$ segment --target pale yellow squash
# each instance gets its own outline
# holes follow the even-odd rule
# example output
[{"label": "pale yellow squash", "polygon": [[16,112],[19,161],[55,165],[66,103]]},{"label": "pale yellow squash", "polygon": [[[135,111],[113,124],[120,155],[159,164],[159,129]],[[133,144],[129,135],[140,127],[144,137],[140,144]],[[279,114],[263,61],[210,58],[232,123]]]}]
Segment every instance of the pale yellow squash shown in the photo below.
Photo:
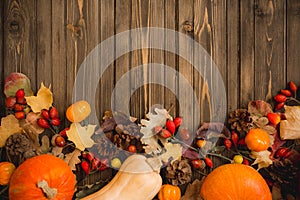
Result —
[{"label": "pale yellow squash", "polygon": [[153,168],[148,162],[146,157],[142,155],[134,154],[127,158],[122,165],[119,171],[115,176],[105,187],[98,191],[82,199],[83,200],[152,200],[159,191],[162,185],[162,180],[158,170],[153,170]]}]

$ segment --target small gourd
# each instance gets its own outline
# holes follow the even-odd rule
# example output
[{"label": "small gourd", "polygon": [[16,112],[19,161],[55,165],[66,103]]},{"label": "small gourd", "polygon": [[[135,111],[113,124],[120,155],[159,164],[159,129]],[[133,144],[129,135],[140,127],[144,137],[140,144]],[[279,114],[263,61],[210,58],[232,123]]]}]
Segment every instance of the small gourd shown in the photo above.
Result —
[{"label": "small gourd", "polygon": [[164,184],[161,188],[158,194],[158,196],[159,200],[180,200],[181,196],[181,192],[179,187],[177,186],[172,185],[168,184]]},{"label": "small gourd", "polygon": [[99,200],[97,199],[106,200],[149,200],[153,199],[160,189],[162,184],[162,180],[160,174],[159,176],[159,171],[154,171],[148,162],[146,156],[135,154],[130,156],[124,161],[115,177],[102,189],[94,193],[83,198],[82,200]]},{"label": "small gourd", "polygon": [[67,108],[66,112],[66,116],[69,121],[72,122],[80,122],[87,118],[90,114],[91,113],[91,109],[90,105],[87,101],[81,100],[76,102]]},{"label": "small gourd", "polygon": [[10,162],[6,162],[6,161],[4,162],[0,162],[0,185],[7,185],[9,183],[12,173],[14,172],[16,168],[14,164]]},{"label": "small gourd", "polygon": [[200,190],[200,194],[201,200],[255,200],[272,200],[272,196],[269,188],[266,182],[260,174],[253,168],[247,165],[241,164],[226,164],[220,166],[215,169],[205,178]]},{"label": "small gourd", "polygon": [[267,150],[270,145],[270,139],[268,133],[267,133],[261,129],[257,128],[253,129],[251,129],[247,134],[245,138],[245,142],[247,146],[250,150],[258,152],[261,151]]}]

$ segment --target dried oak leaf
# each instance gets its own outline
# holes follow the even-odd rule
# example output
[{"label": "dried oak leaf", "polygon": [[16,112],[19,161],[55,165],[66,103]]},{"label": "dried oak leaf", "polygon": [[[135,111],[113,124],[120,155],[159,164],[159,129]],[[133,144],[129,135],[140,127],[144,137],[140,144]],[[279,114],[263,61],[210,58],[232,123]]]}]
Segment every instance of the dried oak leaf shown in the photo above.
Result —
[{"label": "dried oak leaf", "polygon": [[41,86],[38,92],[37,91],[37,96],[33,96],[25,97],[28,105],[29,105],[34,113],[38,113],[39,112],[43,109],[47,109],[48,110],[51,106],[53,102],[53,98],[52,93],[50,90],[50,86],[49,88],[45,87],[43,83],[41,83]]},{"label": "dried oak leaf", "polygon": [[1,120],[0,133],[0,147],[2,147],[4,146],[7,139],[7,138],[13,134],[18,133],[22,131],[22,129],[19,125],[19,121],[16,119],[14,115],[11,114],[7,116],[2,118]]},{"label": "dried oak leaf", "polygon": [[266,168],[267,167],[273,163],[271,159],[270,158],[271,152],[266,150],[262,151],[260,151],[258,152],[252,151],[250,155],[251,158],[255,159],[254,163],[252,165],[258,164],[258,170],[262,168]]},{"label": "dried oak leaf", "polygon": [[155,108],[155,113],[150,112],[145,116],[149,119],[148,120],[144,119],[141,120],[141,126],[142,124],[140,131],[143,135],[141,139],[142,143],[146,145],[144,148],[145,148],[145,152],[148,154],[154,153],[155,154],[160,153],[162,149],[159,143],[158,144],[159,137],[156,136],[156,134],[153,129],[157,126],[165,126],[166,122],[167,119],[171,117],[169,115],[167,110],[163,109]]},{"label": "dried oak leaf", "polygon": [[94,145],[94,141],[91,138],[91,137],[94,133],[96,126],[97,125],[92,125],[88,124],[87,126],[81,126],[80,123],[72,123],[70,126],[70,128],[66,133],[70,141],[74,142],[75,145],[79,150],[84,151],[85,148],[89,148],[93,146]]},{"label": "dried oak leaf", "polygon": [[270,104],[262,100],[257,100],[255,101],[250,101],[248,105],[248,111],[251,115],[266,116],[267,116],[268,113],[273,113],[273,112],[272,108]]},{"label": "dried oak leaf", "polygon": [[65,157],[64,161],[68,164],[72,171],[73,169],[75,172],[76,168],[76,164],[80,163],[82,161],[79,158],[80,154],[81,156],[81,151],[77,149],[74,150],[74,151],[65,155]]},{"label": "dried oak leaf", "polygon": [[180,200],[196,200],[200,199],[200,189],[204,179],[203,177],[201,181],[198,179],[196,179],[192,182],[194,183],[189,183],[186,189],[184,196],[182,196]]},{"label": "dried oak leaf", "polygon": [[285,140],[288,139],[300,139],[300,125],[299,127],[300,121],[300,106],[284,106],[285,110],[285,112],[286,120],[282,120],[280,123],[280,135],[281,139]]},{"label": "dried oak leaf", "polygon": [[159,156],[160,157],[162,161],[167,162],[168,162],[171,157],[172,159],[171,163],[172,163],[176,160],[180,160],[180,159],[182,155],[182,146],[180,144],[166,143],[164,147],[165,147],[166,151],[166,152]]}]

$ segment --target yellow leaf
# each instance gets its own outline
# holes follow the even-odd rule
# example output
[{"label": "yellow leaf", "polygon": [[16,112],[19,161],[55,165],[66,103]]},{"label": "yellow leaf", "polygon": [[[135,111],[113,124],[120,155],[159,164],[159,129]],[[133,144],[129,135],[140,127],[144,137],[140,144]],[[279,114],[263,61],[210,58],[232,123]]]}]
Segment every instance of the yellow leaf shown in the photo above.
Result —
[{"label": "yellow leaf", "polygon": [[258,164],[258,170],[262,168],[266,168],[273,163],[271,159],[270,158],[270,154],[272,153],[266,150],[262,151],[260,151],[258,152],[252,151],[250,155],[251,158],[255,159],[254,163],[252,165]]},{"label": "yellow leaf", "polygon": [[168,162],[171,157],[172,159],[171,163],[175,161],[176,160],[180,160],[180,159],[182,155],[182,146],[180,144],[166,143],[164,147],[165,147],[166,151],[166,152],[161,155],[160,156],[161,160],[165,162]]},{"label": "yellow leaf", "polygon": [[51,106],[53,102],[53,98],[52,93],[49,88],[45,87],[43,83],[41,83],[41,86],[37,94],[37,96],[33,96],[25,97],[28,105],[29,105],[34,113],[38,113],[39,112],[43,109],[47,109],[48,110]]},{"label": "yellow leaf", "polygon": [[21,132],[22,130],[22,129],[19,125],[19,121],[16,119],[14,115],[11,114],[7,116],[2,118],[1,120],[0,133],[0,147],[2,147],[4,146],[7,139],[10,135]]},{"label": "yellow leaf", "polygon": [[69,130],[67,131],[66,132],[67,135],[69,140],[72,141],[79,150],[84,151],[85,148],[89,148],[93,146],[94,145],[94,141],[90,138],[93,134],[96,127],[96,125],[89,125],[81,127],[80,123],[72,123]]}]

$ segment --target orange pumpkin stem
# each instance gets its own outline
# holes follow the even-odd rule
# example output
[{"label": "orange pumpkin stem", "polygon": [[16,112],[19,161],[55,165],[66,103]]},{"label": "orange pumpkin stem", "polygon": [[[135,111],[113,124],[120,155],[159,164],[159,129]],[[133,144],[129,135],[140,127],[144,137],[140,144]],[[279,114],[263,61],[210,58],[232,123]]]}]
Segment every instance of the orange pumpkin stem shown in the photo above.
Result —
[{"label": "orange pumpkin stem", "polygon": [[40,180],[37,184],[37,187],[42,189],[43,193],[46,195],[47,199],[52,199],[56,196],[57,192],[57,189],[55,188],[50,188],[48,185],[47,181],[43,180],[41,182]]}]

